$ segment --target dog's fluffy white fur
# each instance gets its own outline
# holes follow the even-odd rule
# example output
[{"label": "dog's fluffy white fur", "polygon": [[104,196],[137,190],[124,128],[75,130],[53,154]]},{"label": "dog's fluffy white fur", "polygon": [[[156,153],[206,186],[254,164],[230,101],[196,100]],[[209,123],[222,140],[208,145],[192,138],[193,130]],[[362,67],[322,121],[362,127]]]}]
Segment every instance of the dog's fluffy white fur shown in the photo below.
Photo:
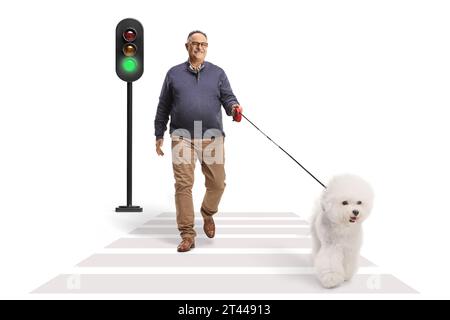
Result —
[{"label": "dog's fluffy white fur", "polygon": [[350,280],[357,270],[360,249],[362,242],[362,223],[370,214],[373,203],[373,191],[370,185],[360,177],[353,175],[341,175],[333,178],[323,192],[316,206],[311,223],[311,232],[313,240],[313,261],[316,273],[323,286],[327,288],[336,287],[345,281]]}]

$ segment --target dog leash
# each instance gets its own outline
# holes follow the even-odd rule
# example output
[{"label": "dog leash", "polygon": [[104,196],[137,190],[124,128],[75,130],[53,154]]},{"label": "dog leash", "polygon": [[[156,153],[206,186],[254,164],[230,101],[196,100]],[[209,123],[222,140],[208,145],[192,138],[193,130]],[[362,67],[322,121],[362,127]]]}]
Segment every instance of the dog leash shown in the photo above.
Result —
[{"label": "dog leash", "polygon": [[280,146],[275,142],[261,130],[241,112],[238,113],[252,125],[267,138],[273,143],[286,154],[294,161],[305,171],[313,178],[324,188],[326,189],[326,186],[317,178],[310,172],[299,162],[292,156]]}]

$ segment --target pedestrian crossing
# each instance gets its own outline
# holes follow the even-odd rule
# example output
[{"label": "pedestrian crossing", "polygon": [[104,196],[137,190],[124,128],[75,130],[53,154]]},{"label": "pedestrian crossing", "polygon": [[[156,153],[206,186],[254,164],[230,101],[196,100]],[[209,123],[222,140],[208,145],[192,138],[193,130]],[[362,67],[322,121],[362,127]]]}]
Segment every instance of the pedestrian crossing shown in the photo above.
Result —
[{"label": "pedestrian crossing", "polygon": [[416,293],[415,290],[392,275],[381,272],[380,268],[364,257],[360,257],[360,270],[351,281],[331,290],[322,288],[315,276],[310,255],[311,241],[308,223],[295,214],[287,212],[238,212],[220,213],[215,217],[216,229],[216,237],[212,239],[206,237],[202,229],[202,219],[200,213],[196,219],[196,248],[186,253],[177,253],[176,248],[180,240],[175,221],[175,213],[166,212],[160,214],[82,261],[75,266],[72,273],[66,273],[57,276],[32,292],[36,294],[110,294],[155,294],[159,293],[178,294],[227,294],[240,293],[259,294],[362,293],[375,294],[384,293],[393,294]]}]

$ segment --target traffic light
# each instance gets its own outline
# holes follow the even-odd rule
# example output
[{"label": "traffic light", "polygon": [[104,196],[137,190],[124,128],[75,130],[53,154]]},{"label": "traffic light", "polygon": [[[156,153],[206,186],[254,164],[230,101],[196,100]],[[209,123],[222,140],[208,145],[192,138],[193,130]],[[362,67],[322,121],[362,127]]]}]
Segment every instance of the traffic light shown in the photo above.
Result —
[{"label": "traffic light", "polygon": [[132,92],[133,82],[139,79],[143,73],[144,52],[143,41],[144,34],[142,25],[139,21],[129,18],[119,22],[116,28],[116,72],[119,78],[127,82],[127,205],[116,207],[115,212],[141,212],[144,210],[139,206],[132,205],[132,99]]},{"label": "traffic light", "polygon": [[132,82],[137,80],[142,76],[144,69],[144,49],[143,40],[144,36],[142,23],[130,17],[119,22],[116,28],[116,72],[119,78],[127,82]]}]

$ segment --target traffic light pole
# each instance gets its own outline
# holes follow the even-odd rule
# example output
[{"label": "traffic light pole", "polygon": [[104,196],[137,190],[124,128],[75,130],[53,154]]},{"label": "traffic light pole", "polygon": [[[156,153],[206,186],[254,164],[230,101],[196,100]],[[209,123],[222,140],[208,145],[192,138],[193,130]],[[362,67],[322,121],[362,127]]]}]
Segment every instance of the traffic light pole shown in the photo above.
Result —
[{"label": "traffic light pole", "polygon": [[142,212],[143,210],[141,207],[132,205],[132,82],[127,82],[127,206],[120,206],[116,208],[115,212]]}]

